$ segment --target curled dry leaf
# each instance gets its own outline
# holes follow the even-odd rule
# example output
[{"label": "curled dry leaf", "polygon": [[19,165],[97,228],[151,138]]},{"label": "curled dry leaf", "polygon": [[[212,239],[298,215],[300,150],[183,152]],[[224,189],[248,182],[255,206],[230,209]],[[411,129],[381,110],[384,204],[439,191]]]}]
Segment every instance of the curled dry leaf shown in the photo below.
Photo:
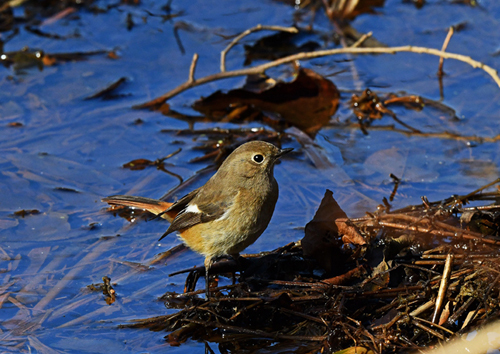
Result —
[{"label": "curled dry leaf", "polygon": [[365,242],[354,226],[348,224],[347,216],[335,200],[331,191],[327,190],[319,207],[312,221],[307,224],[305,230],[305,235],[301,242],[302,244],[304,255],[313,258],[330,274],[334,269],[339,269],[339,265],[343,263],[348,255],[344,251],[342,246],[346,243],[351,243],[359,245],[365,244]]},{"label": "curled dry leaf", "polygon": [[345,218],[341,218],[334,221],[338,229],[339,234],[343,235],[342,240],[345,245],[349,243],[357,245],[362,245],[366,244],[366,241],[355,226],[350,224],[349,219]]},{"label": "curled dry leaf", "polygon": [[[299,69],[297,76],[292,82],[279,82],[271,87],[262,91],[249,90],[245,88],[232,90],[227,93],[218,91],[209,96],[194,103],[193,108],[215,120],[224,120],[228,113],[233,111],[235,106],[248,106],[259,112],[271,112],[277,114],[288,124],[294,126],[311,135],[329,122],[331,117],[337,110],[339,98],[339,93],[336,87],[331,81],[324,78],[310,69]],[[246,109],[248,116],[252,116]]]}]

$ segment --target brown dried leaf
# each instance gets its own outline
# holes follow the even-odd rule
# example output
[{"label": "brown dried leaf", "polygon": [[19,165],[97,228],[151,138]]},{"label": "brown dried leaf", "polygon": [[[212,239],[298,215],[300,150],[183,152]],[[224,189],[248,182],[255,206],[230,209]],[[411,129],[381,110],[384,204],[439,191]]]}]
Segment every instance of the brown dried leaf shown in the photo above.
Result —
[{"label": "brown dried leaf", "polygon": [[463,323],[461,329],[462,330],[466,327],[475,315],[476,313],[475,309],[474,311],[469,311],[466,318]]},{"label": "brown dried leaf", "polygon": [[450,315],[450,301],[448,301],[445,306],[440,316],[439,322],[438,323],[439,325],[443,325],[448,319]]},{"label": "brown dried leaf", "polygon": [[371,277],[367,279],[364,285],[364,289],[370,291],[375,291],[383,289],[387,287],[390,281],[389,264],[384,260],[382,260],[377,267],[374,268]]},{"label": "brown dried leaf", "polygon": [[147,159],[136,159],[124,164],[122,167],[125,168],[132,170],[142,170],[149,166],[153,166],[154,164],[154,162]]},{"label": "brown dried leaf", "polygon": [[305,235],[301,242],[303,249],[304,255],[310,257],[315,258],[318,263],[329,273],[338,266],[342,259],[342,252],[341,248],[343,244],[342,239],[339,234],[337,226],[335,222],[337,218],[347,218],[347,216],[334,199],[332,191],[326,190],[324,197],[312,221],[307,224],[305,228]]},{"label": "brown dried leaf", "polygon": [[394,115],[390,110],[386,109],[381,100],[377,94],[366,88],[359,96],[355,94],[352,95],[350,103],[352,109],[355,115],[360,119],[381,119],[384,114],[388,113]]},{"label": "brown dried leaf", "polygon": [[461,225],[465,225],[465,229],[471,231],[483,234],[484,235],[495,235],[498,231],[498,225],[499,217],[497,213],[493,213],[483,212],[479,210],[474,211],[470,211],[464,212],[460,218]]},{"label": "brown dried leaf", "polygon": [[31,215],[35,215],[40,213],[40,211],[36,209],[24,209],[17,211],[12,214],[13,216],[18,217],[24,218],[26,216]]},{"label": "brown dried leaf", "polygon": [[[234,90],[224,93],[217,91],[208,97],[194,103],[193,108],[215,120],[224,119],[228,113],[233,111],[235,106],[248,105],[261,112],[273,112],[277,114],[289,124],[295,126],[311,135],[329,122],[331,117],[337,110],[339,98],[339,92],[334,84],[313,71],[308,69],[300,69],[295,80],[291,82],[280,82],[268,89],[258,92],[250,91],[244,88]],[[249,109],[244,111],[248,113]]]},{"label": "brown dried leaf", "polygon": [[355,226],[349,224],[349,219],[336,219],[335,223],[338,229],[339,234],[343,235],[342,239],[345,244],[350,243],[357,245],[365,245],[366,243],[363,237]]}]

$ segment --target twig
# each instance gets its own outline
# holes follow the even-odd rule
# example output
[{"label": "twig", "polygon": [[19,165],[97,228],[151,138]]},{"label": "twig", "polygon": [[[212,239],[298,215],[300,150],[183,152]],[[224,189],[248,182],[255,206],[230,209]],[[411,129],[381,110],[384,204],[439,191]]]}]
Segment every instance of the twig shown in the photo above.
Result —
[{"label": "twig", "polygon": [[417,318],[413,318],[413,324],[423,330],[435,336],[444,342],[445,338],[443,335],[436,331],[422,324]]},{"label": "twig", "polygon": [[351,48],[354,48],[358,47],[374,34],[371,31],[367,33],[362,35],[355,43],[351,45]]},{"label": "twig", "polygon": [[433,314],[432,321],[435,325],[437,323],[439,315],[440,315],[442,307],[448,286],[448,282],[450,277],[451,271],[453,264],[453,258],[454,260],[453,254],[448,254],[446,260],[442,276],[438,293],[436,300],[435,309]]},{"label": "twig", "polygon": [[419,321],[423,322],[437,328],[441,329],[441,330],[446,332],[452,335],[453,335],[456,333],[448,329],[447,328],[437,324],[433,323],[432,322],[419,317],[415,317],[413,318]]},{"label": "twig", "polygon": [[[450,41],[453,34],[454,34],[454,30],[453,26],[450,26],[448,33],[443,43],[443,45],[441,49],[441,51],[445,52]],[[437,74],[439,78],[442,78],[444,75],[443,68],[444,58],[442,57],[441,56],[439,62],[438,72]]]},{"label": "twig", "polygon": [[[500,183],[500,178],[497,178],[497,179],[475,190],[467,194],[468,195],[458,197],[458,200],[463,201],[464,201],[473,196],[477,194],[485,189],[498,183]],[[448,205],[451,205],[453,203],[448,203]]]},{"label": "twig", "polygon": [[482,237],[478,237],[471,234],[465,230],[462,233],[458,234],[454,232],[432,229],[419,226],[408,225],[375,220],[373,221],[367,221],[363,223],[363,226],[368,227],[378,227],[383,226],[397,229],[413,231],[423,233],[427,233],[438,236],[445,237],[460,238],[482,242],[495,245],[500,245],[500,241],[489,239]]},{"label": "twig", "polygon": [[[381,220],[388,220],[390,221],[401,220],[405,221],[414,225],[420,226],[425,223],[428,226],[438,226],[444,230],[450,231],[453,234],[457,235],[466,232],[467,235],[475,237],[478,239],[483,239],[483,234],[475,232],[462,229],[445,223],[437,220],[430,220],[427,218],[420,218],[405,214],[401,213],[394,213],[390,214],[384,214],[377,216]],[[351,222],[356,222],[371,221],[374,219],[370,217],[363,217],[365,218],[350,219]],[[497,180],[475,191],[477,192],[484,189],[490,186],[494,183],[499,182]]]},{"label": "twig", "polygon": [[195,82],[194,75],[195,70],[197,62],[199,57],[197,53],[196,52],[193,56],[193,58],[190,67],[189,74],[188,83],[192,84]]},{"label": "twig", "polygon": [[390,195],[389,199],[391,202],[393,201],[397,191],[398,187],[401,182],[399,178],[393,174],[391,172],[390,176],[393,180],[394,182],[394,186],[393,190]]},{"label": "twig", "polygon": [[[418,309],[413,310],[409,315],[411,317],[415,317],[419,315],[429,309],[433,306],[434,306],[435,301],[434,300],[430,300],[417,308]],[[401,320],[402,321],[405,319]]]},{"label": "twig", "polygon": [[321,342],[327,338],[327,336],[301,336],[285,335],[277,333],[271,333],[261,330],[251,330],[243,327],[239,327],[210,321],[204,322],[185,318],[181,320],[183,321],[200,325],[205,328],[207,327],[212,328],[218,328],[238,333],[242,333],[254,335],[260,337],[274,339],[296,340],[309,341],[317,341]]},{"label": "twig", "polygon": [[225,72],[226,70],[225,60],[226,56],[230,49],[236,45],[240,40],[251,33],[263,30],[278,31],[293,33],[298,33],[298,29],[294,27],[270,26],[268,26],[259,24],[252,28],[246,30],[234,38],[230,44],[221,52],[221,57],[220,68],[221,72]]},{"label": "twig", "polygon": [[409,46],[398,46],[400,47],[376,48],[354,48],[350,47],[299,53],[275,60],[271,62],[248,68],[222,72],[203,77],[193,82],[187,81],[161,96],[140,105],[132,106],[136,109],[153,108],[162,104],[167,100],[193,87],[202,85],[210,82],[233,77],[244,76],[264,73],[267,69],[299,60],[305,60],[340,54],[393,54],[403,52],[410,52],[420,54],[427,54],[442,57],[446,59],[453,59],[464,62],[470,65],[474,68],[479,68],[483,70],[492,77],[496,84],[500,87],[500,78],[496,70],[489,66],[464,55],[446,52],[432,48]]}]

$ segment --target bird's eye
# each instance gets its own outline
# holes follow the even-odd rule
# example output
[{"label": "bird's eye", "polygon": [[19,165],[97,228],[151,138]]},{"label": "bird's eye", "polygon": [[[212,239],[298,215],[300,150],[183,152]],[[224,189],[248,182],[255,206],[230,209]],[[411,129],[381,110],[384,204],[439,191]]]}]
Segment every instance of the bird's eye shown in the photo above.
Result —
[{"label": "bird's eye", "polygon": [[259,163],[259,164],[263,162],[264,158],[264,156],[260,154],[257,154],[253,156],[253,160],[258,163]]}]

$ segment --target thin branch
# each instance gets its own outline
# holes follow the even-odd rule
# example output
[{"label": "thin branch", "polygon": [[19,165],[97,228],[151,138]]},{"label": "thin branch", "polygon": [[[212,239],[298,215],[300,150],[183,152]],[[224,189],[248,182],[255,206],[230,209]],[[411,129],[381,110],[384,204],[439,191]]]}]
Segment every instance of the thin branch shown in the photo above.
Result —
[{"label": "thin branch", "polygon": [[[443,45],[441,49],[441,51],[445,52],[450,41],[453,34],[454,34],[454,30],[453,26],[450,26],[448,33],[443,43]],[[444,76],[443,68],[444,58],[442,57],[440,57],[438,71],[437,75],[441,78]]]},{"label": "thin branch", "polygon": [[278,31],[293,33],[298,33],[298,29],[294,27],[270,26],[268,26],[259,24],[252,28],[246,30],[234,38],[230,44],[221,52],[221,57],[220,68],[221,72],[226,72],[225,60],[226,56],[230,49],[238,43],[241,39],[250,34],[259,31],[263,30]]},{"label": "thin branch", "polygon": [[453,254],[448,254],[446,259],[442,277],[438,293],[436,300],[435,307],[432,319],[432,323],[436,324],[438,322],[444,302],[445,295],[448,288],[448,284],[450,277],[454,258]]},{"label": "thin branch", "polygon": [[398,46],[400,47],[374,48],[354,48],[350,47],[299,53],[275,60],[271,62],[248,68],[230,71],[221,72],[203,77],[193,82],[187,81],[161,96],[150,101],[133,107],[137,109],[150,108],[163,104],[167,100],[193,87],[202,85],[210,82],[233,77],[244,76],[264,73],[267,69],[299,60],[305,60],[340,54],[393,54],[403,52],[408,52],[420,54],[427,54],[442,57],[446,59],[453,59],[464,62],[470,65],[474,68],[479,68],[483,70],[492,77],[496,84],[500,87],[500,78],[496,70],[489,66],[464,55],[446,52],[431,48],[410,46]]},{"label": "thin branch", "polygon": [[188,83],[192,84],[195,82],[194,75],[195,70],[197,62],[199,57],[197,53],[195,53],[192,60],[189,73]]},{"label": "thin branch", "polygon": [[370,221],[363,223],[363,226],[370,227],[378,227],[383,226],[391,228],[431,234],[437,236],[455,238],[459,238],[481,242],[488,244],[496,245],[500,245],[500,241],[489,239],[482,237],[473,236],[465,231],[461,234],[457,234],[452,232],[427,228],[419,226],[415,226],[395,223],[380,221]]},{"label": "thin branch", "polygon": [[373,35],[373,31],[372,33],[371,31],[367,33],[362,35],[355,43],[351,45],[351,48],[355,48],[360,46],[362,44],[369,38]]}]

